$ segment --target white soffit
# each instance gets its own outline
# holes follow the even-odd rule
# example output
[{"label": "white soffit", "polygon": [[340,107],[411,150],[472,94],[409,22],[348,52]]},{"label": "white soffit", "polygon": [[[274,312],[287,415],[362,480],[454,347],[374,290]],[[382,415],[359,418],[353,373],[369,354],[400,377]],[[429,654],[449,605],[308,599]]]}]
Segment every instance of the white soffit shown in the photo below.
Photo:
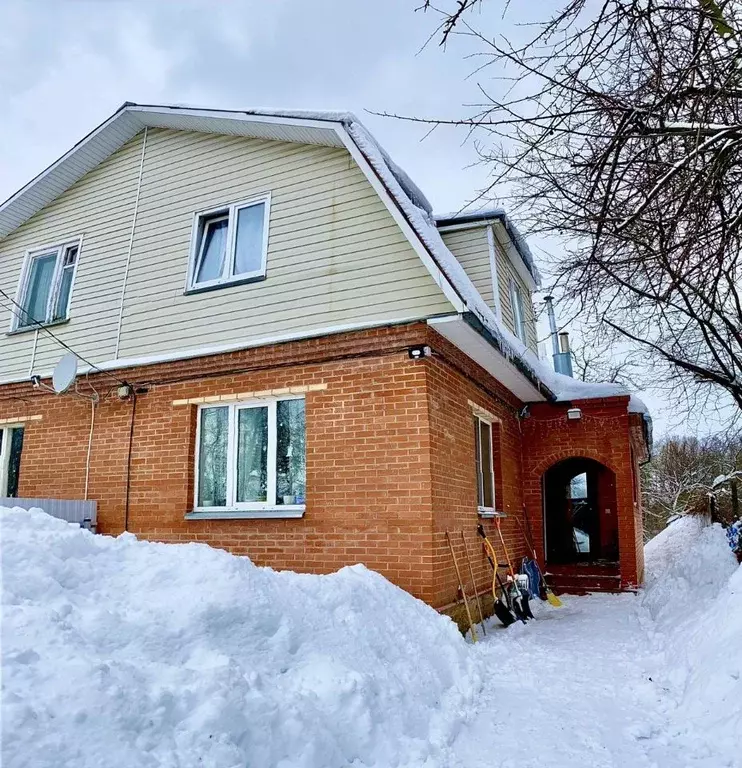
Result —
[{"label": "white soffit", "polygon": [[512,364],[466,322],[459,315],[450,317],[432,318],[427,321],[432,328],[462,351],[499,381],[522,402],[546,402],[546,397]]},{"label": "white soffit", "polygon": [[345,146],[336,131],[336,122],[278,116],[265,116],[236,112],[166,107],[153,107],[127,104],[21,189],[0,205],[0,238],[3,238],[55,199],[146,127],[179,129],[339,147]]}]

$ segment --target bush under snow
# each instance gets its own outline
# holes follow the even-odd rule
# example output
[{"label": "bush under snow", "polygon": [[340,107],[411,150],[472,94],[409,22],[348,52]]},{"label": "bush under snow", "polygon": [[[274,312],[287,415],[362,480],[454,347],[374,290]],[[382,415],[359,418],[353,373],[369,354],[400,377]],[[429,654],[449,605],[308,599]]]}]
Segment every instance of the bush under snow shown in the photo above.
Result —
[{"label": "bush under snow", "polygon": [[250,560],[199,544],[170,545],[141,542],[128,533],[117,538],[97,536],[37,511],[0,510],[2,542],[3,768],[35,766],[174,766],[277,766],[418,765],[444,754],[480,683],[467,645],[452,622],[363,566],[348,567],[328,576],[302,575],[253,566]]}]

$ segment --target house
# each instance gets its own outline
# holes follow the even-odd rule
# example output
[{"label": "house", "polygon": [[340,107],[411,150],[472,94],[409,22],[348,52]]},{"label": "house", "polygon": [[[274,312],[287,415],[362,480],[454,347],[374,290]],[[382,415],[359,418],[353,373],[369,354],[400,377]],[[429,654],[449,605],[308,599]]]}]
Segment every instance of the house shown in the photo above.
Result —
[{"label": "house", "polygon": [[[617,385],[588,385],[554,373],[538,356],[532,296],[540,280],[526,243],[503,211],[434,217],[426,198],[351,114],[230,111],[127,104],[0,207],[0,496],[96,500],[99,531],[173,542],[198,541],[250,556],[256,563],[300,571],[323,572],[361,561],[440,610],[457,601],[457,583],[444,532],[464,531],[480,589],[487,590],[492,575],[475,533],[482,523],[499,547],[498,524],[514,560],[528,554],[527,533],[561,587],[633,589],[642,581],[642,516],[638,467],[648,454],[647,418],[640,403]],[[73,351],[80,371],[73,389],[56,395],[49,379],[61,355]]]}]

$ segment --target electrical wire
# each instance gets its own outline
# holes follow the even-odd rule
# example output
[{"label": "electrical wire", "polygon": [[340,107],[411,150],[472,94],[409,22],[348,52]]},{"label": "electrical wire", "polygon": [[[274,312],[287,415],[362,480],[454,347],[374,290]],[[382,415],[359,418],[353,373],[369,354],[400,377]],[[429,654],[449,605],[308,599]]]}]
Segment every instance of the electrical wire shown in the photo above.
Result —
[{"label": "electrical wire", "polygon": [[31,320],[33,324],[50,336],[56,343],[67,350],[92,369],[116,381],[123,386],[129,386],[126,382],[101,369],[80,354],[70,346],[59,338],[44,324],[29,315],[27,311],[14,299],[0,287],[0,294],[14,306],[2,305],[13,314],[20,319],[24,317]]}]

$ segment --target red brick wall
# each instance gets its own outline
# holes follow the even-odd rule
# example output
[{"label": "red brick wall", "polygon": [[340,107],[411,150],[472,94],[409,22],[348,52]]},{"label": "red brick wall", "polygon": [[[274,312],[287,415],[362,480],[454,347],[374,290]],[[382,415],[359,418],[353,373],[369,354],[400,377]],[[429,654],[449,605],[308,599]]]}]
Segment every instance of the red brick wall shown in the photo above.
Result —
[{"label": "red brick wall", "polygon": [[[148,391],[137,395],[131,458],[128,529],[142,537],[166,541],[203,541],[239,554],[248,554],[257,563],[300,571],[325,572],[361,561],[421,598],[432,599],[430,455],[425,366],[407,358],[406,345],[425,339],[425,326],[413,325],[251,350],[245,352],[115,372]],[[307,492],[305,517],[297,520],[185,520],[184,515],[192,508],[196,406],[172,406],[175,399],[325,383],[327,390],[307,393]],[[20,478],[21,497],[83,498],[91,404],[74,398],[35,391],[27,384],[0,387],[0,419],[40,414],[44,419],[27,423]],[[127,457],[133,404],[118,400],[115,380],[98,374],[90,380],[103,397],[96,414],[88,495],[99,502],[99,531],[115,535],[124,529]]]},{"label": "red brick wall", "polygon": [[521,466],[521,435],[517,413],[520,403],[488,374],[433,331],[430,342],[435,352],[428,365],[428,393],[432,446],[434,601],[436,605],[449,605],[457,599],[458,585],[452,558],[445,536],[445,531],[450,531],[469,597],[473,592],[461,536],[464,531],[479,593],[490,591],[492,582],[492,570],[485,556],[482,541],[476,533],[478,523],[483,525],[503,564],[505,558],[494,521],[480,518],[477,511],[474,428],[474,414],[469,400],[501,420],[493,425],[493,445],[495,453],[495,504],[497,511],[508,514],[500,523],[508,551],[516,568],[526,551],[518,519],[523,513]]},{"label": "red brick wall", "polygon": [[[444,531],[451,531],[466,581],[470,588],[460,531],[466,535],[479,590],[489,590],[492,575],[476,533],[477,513],[472,402],[500,419],[496,507],[509,515],[500,523],[512,558],[517,562],[526,552],[521,527],[525,505],[530,509],[534,532],[540,532],[540,473],[559,455],[594,455],[617,472],[620,493],[631,494],[626,404],[622,398],[581,406],[595,418],[594,426],[562,424],[564,407],[536,406],[530,419],[518,419],[519,402],[493,378],[427,326],[417,323],[296,342],[91,376],[89,382],[102,396],[96,411],[90,464],[89,497],[98,501],[100,531],[115,534],[125,529],[127,465],[130,471],[128,529],[141,537],[167,541],[201,541],[249,556],[257,563],[307,572],[325,572],[360,561],[438,608],[457,600],[457,583]],[[185,520],[193,501],[196,406],[173,406],[173,400],[321,383],[328,388],[306,393],[307,455],[306,514],[301,520]],[[0,386],[0,419],[39,415],[43,420],[27,422],[19,487],[21,497],[83,498],[91,405],[70,395],[58,396],[22,384]],[[118,400],[114,375],[140,388],[134,414],[131,400]],[[408,346],[428,343],[434,356],[416,361],[408,358]],[[502,562],[504,557],[493,521],[483,521]],[[637,561],[627,556],[628,581],[637,581]],[[633,519],[620,535],[635,538]],[[133,415],[134,425],[130,463],[129,438]]]}]

